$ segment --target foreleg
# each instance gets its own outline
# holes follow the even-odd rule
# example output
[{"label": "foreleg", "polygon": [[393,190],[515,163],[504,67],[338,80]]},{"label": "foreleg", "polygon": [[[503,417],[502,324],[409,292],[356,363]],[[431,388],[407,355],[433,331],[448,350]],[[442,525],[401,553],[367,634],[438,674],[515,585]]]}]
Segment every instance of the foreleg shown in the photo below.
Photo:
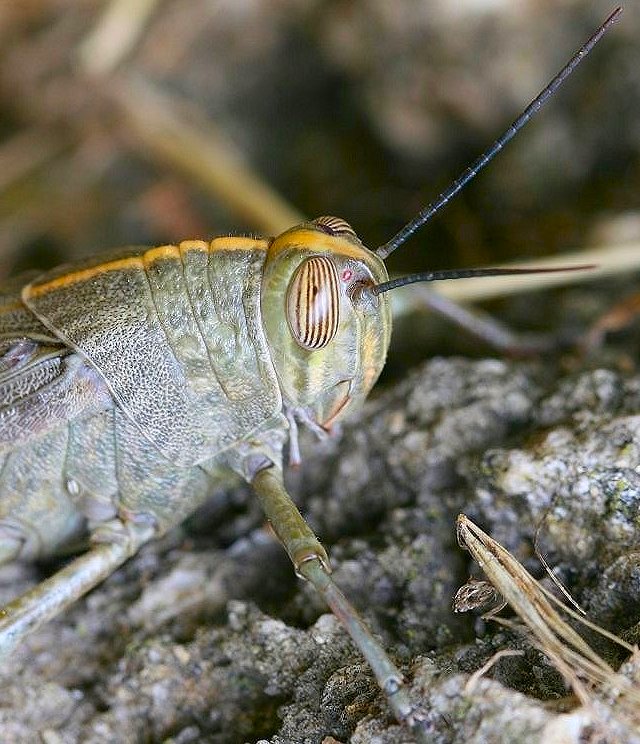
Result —
[{"label": "foreleg", "polygon": [[282,474],[276,467],[259,470],[252,482],[269,522],[291,558],[298,576],[310,582],[322,596],[332,611],[345,628],[371,667],[397,719],[409,727],[420,743],[429,742],[427,719],[411,702],[400,672],[390,659],[357,612],[331,578],[327,554],[287,493],[283,483]]}]

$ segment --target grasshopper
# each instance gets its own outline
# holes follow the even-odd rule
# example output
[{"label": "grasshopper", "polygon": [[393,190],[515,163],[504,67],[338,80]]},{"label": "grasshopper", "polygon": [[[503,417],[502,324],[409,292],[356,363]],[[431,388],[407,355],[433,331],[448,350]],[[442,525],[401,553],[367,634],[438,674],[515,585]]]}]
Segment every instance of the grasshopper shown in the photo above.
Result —
[{"label": "grasshopper", "polygon": [[299,574],[319,591],[371,666],[394,714],[422,741],[428,741],[428,719],[409,699],[400,672],[332,579],[328,555],[288,495],[282,477],[283,448],[288,444],[291,460],[298,459],[297,432],[300,423],[323,437],[341,417],[361,406],[383,368],[391,334],[391,314],[386,292],[410,283],[474,277],[566,270],[588,267],[513,269],[489,268],[421,273],[390,280],[384,260],[453,198],[531,118],[621,15],[618,7],[505,132],[452,185],[385,244],[373,251],[365,247],[347,221],[327,215],[294,227],[274,238],[219,237],[209,242],[190,240],[144,250],[129,250],[54,270],[29,280],[17,278],[0,289],[0,562],[53,555],[83,534],[89,536],[92,548],[42,583],[5,607],[0,620],[0,652],[6,654],[31,632],[101,582],[148,541],[164,534],[198,508],[224,471],[237,472],[251,484],[274,531]]}]

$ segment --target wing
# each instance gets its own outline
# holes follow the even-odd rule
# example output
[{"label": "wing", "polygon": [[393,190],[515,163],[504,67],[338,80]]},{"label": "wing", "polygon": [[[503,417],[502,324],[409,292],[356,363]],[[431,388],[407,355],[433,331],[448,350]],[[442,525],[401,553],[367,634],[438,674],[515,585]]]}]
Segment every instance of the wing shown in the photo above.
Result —
[{"label": "wing", "polygon": [[72,419],[101,410],[111,405],[111,398],[104,383],[94,370],[77,354],[66,347],[47,330],[5,285],[0,290],[0,453],[15,449],[65,424]]}]

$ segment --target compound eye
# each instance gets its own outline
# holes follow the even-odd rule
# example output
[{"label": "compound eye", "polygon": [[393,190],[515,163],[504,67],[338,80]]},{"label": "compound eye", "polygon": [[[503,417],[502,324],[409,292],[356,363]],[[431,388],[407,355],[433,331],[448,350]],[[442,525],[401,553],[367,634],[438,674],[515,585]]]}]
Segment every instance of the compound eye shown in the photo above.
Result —
[{"label": "compound eye", "polygon": [[342,235],[353,237],[357,237],[355,232],[351,226],[343,218],[332,216],[326,216],[317,217],[312,223],[328,234],[337,236]]},{"label": "compound eye", "polygon": [[340,296],[338,274],[333,262],[325,256],[317,256],[306,259],[298,268],[291,279],[287,292],[286,301],[287,320],[293,336],[301,347],[308,350],[316,350],[326,347],[334,337],[339,325]]}]

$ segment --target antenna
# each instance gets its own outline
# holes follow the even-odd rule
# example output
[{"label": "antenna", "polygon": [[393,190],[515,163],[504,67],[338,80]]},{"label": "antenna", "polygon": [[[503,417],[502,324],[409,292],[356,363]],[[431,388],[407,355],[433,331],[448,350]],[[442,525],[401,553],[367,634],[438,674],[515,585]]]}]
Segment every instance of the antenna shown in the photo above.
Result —
[{"label": "antenna", "polygon": [[392,238],[374,251],[381,259],[385,259],[414,233],[427,222],[473,179],[539,110],[600,40],[609,28],[618,21],[622,13],[622,7],[617,7],[594,33],[509,127],[473,164],[466,168],[456,180],[432,202],[424,208]]}]

